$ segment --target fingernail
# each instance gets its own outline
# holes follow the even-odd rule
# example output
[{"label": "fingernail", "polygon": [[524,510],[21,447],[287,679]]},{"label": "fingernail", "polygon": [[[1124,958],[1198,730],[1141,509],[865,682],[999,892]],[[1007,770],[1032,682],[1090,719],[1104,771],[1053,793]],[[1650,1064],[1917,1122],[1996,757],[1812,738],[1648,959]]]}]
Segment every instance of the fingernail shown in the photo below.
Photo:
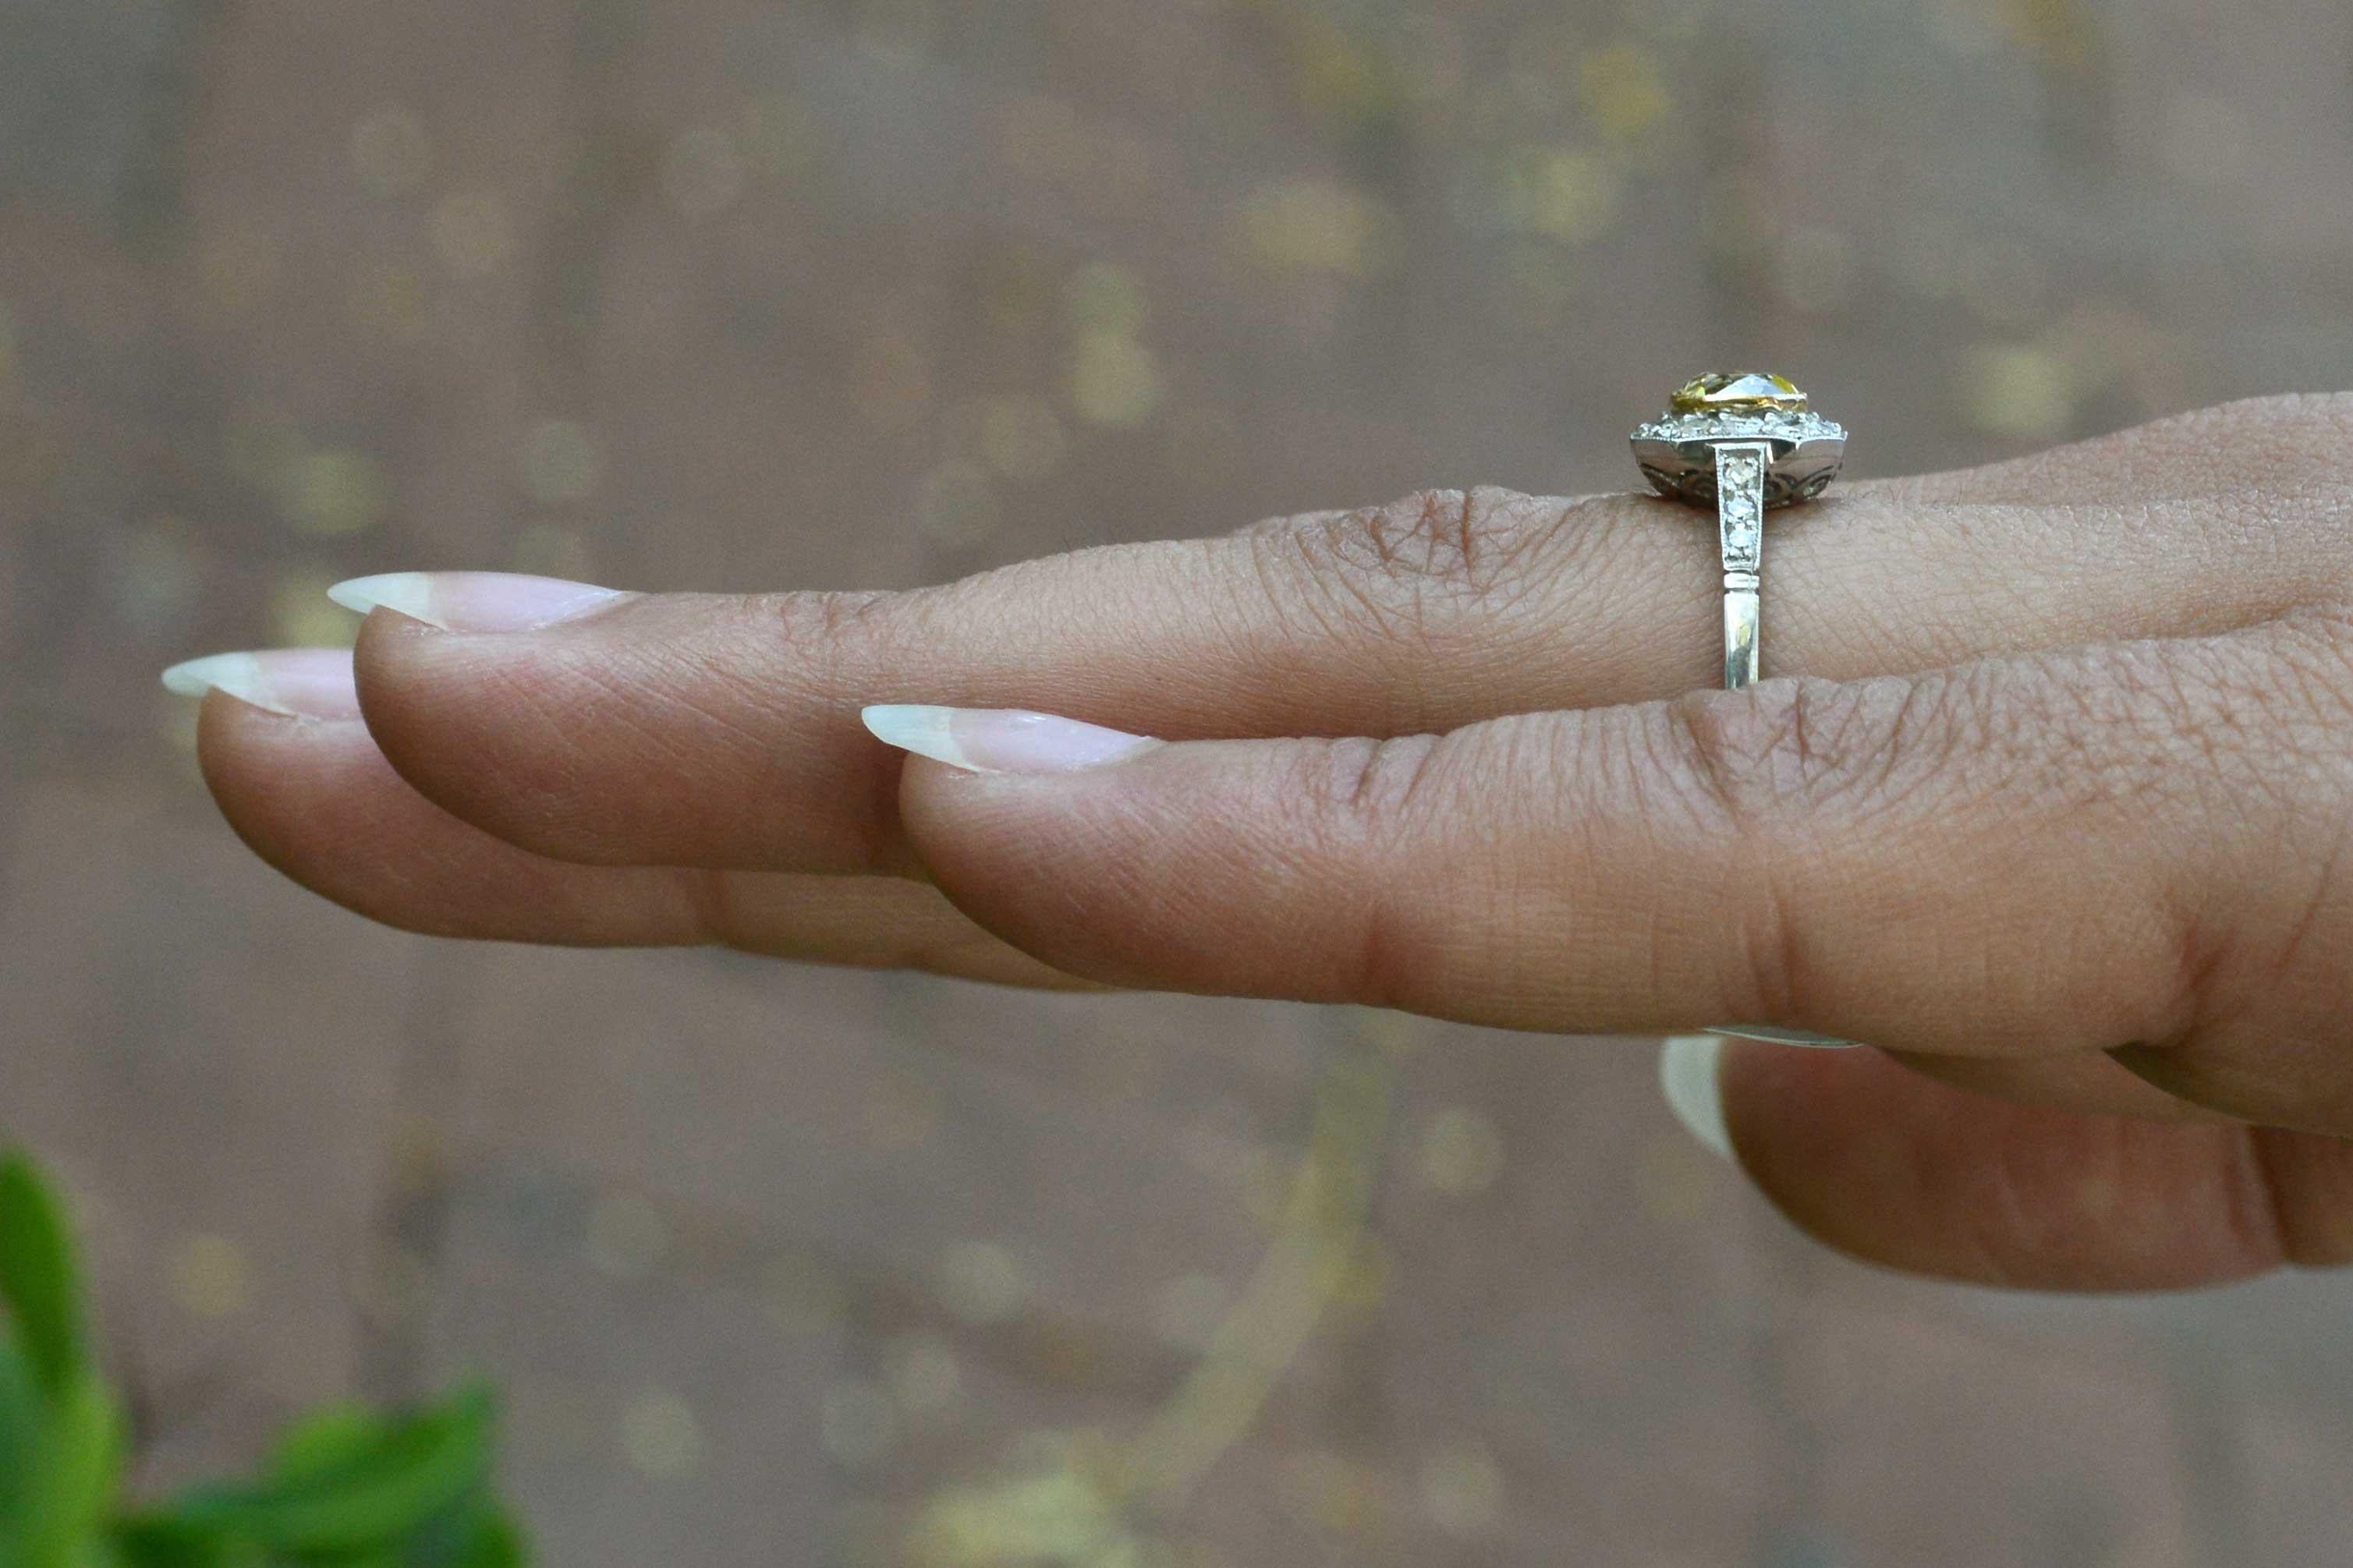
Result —
[{"label": "fingernail", "polygon": [[1759,1025],[1706,1026],[1710,1034],[1757,1040],[1810,1048],[1857,1048],[1859,1043],[1805,1031]]},{"label": "fingernail", "polygon": [[464,633],[494,633],[535,629],[576,618],[626,595],[617,591],[547,577],[500,573],[458,572],[450,573],[397,573],[355,578],[333,584],[327,591],[332,602],[364,615],[380,606],[443,630]]},{"label": "fingernail", "polygon": [[1727,1161],[1735,1158],[1723,1112],[1719,1077],[1723,1041],[1713,1034],[1671,1037],[1663,1042],[1660,1061],[1660,1082],[1666,1101],[1684,1128],[1699,1142]]},{"label": "fingernail", "polygon": [[863,723],[880,740],[919,755],[977,773],[1053,773],[1074,772],[1112,764],[1160,747],[1162,742],[1053,715],[1017,710],[974,710],[917,705],[873,705],[861,710]]},{"label": "fingernail", "polygon": [[247,703],[283,716],[321,720],[355,719],[360,712],[348,650],[304,648],[219,654],[178,663],[163,671],[162,684],[177,695],[198,698],[216,689]]}]

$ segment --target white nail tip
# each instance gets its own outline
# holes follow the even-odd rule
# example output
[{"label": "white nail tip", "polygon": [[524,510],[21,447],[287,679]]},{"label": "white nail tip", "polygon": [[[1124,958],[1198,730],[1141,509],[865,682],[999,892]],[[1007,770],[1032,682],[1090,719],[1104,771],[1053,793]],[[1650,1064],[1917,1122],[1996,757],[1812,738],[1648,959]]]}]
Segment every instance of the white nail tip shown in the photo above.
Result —
[{"label": "white nail tip", "polygon": [[1858,1043],[1806,1031],[1758,1025],[1708,1026],[1709,1032],[1715,1035],[1751,1039],[1806,1048],[1827,1049],[1858,1048]]},{"label": "white nail tip", "polygon": [[943,706],[883,704],[864,706],[860,713],[865,727],[879,740],[910,752],[969,771],[981,771],[955,739],[951,729],[956,710]]},{"label": "white nail tip", "polygon": [[363,616],[378,607],[387,608],[429,625],[439,626],[431,612],[431,587],[428,574],[421,573],[396,573],[360,577],[334,584],[326,590],[331,601]]},{"label": "white nail tip", "polygon": [[1723,1040],[1713,1035],[1672,1037],[1664,1041],[1660,1059],[1660,1082],[1666,1102],[1688,1131],[1702,1143],[1728,1161],[1735,1158],[1724,1116],[1719,1079]]},{"label": "white nail tip", "polygon": [[216,688],[240,700],[285,716],[293,712],[271,692],[262,675],[260,661],[250,653],[230,653],[204,657],[171,666],[162,672],[162,682],[168,690],[181,697],[200,698]]}]

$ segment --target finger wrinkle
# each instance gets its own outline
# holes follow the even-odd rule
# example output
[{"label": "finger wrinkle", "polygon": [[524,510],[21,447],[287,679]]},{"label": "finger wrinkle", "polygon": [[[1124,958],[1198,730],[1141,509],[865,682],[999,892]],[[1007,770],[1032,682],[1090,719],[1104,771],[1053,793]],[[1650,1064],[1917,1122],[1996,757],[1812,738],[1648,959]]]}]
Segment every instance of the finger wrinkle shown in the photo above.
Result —
[{"label": "finger wrinkle", "polygon": [[2255,1266],[2267,1268],[2284,1262],[2306,1263],[2306,1249],[2299,1245],[2298,1228],[2284,1171],[2273,1163],[2275,1140],[2260,1128],[2239,1129],[2229,1212],[2232,1229]]},{"label": "finger wrinkle", "polygon": [[739,951],[752,951],[737,895],[738,885],[734,873],[722,868],[681,868],[673,872],[680,880],[691,916],[694,944],[723,946]]},{"label": "finger wrinkle", "polygon": [[2353,1263],[2353,1141],[2313,1133],[2260,1127],[2247,1130],[2251,1161],[2260,1174],[2271,1225],[2284,1261],[2302,1268],[2340,1268]]}]

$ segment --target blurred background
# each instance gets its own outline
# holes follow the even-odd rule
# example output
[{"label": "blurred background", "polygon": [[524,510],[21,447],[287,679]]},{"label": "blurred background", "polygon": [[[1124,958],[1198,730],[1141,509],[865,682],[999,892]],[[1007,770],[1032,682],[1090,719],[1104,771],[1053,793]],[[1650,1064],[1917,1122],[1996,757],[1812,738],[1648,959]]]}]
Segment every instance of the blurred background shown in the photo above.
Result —
[{"label": "blurred background", "polygon": [[157,669],[195,653],[351,637],[321,589],[364,571],[512,567],[640,589],[904,586],[1092,542],[1193,533],[1441,484],[1622,488],[1625,431],[1698,369],[1778,368],[1852,424],[1862,473],[1977,461],[2238,395],[2353,386],[2353,14],[2337,0],[0,0],[0,1133],[39,1150],[79,1197],[98,1256],[109,1354],[138,1394],[149,1484],[244,1460],[293,1408],[347,1389],[399,1399],[480,1368],[506,1391],[508,1478],[551,1563],[1240,1568],[1267,1564],[2305,1564],[2342,1555],[2342,1479],[2353,1459],[2353,1282],[2316,1276],[2164,1301],[2064,1301],[1957,1291],[1867,1272],[1802,1242],[1670,1122],[1646,1043],[1519,1037],[1379,1015],[1171,998],[1060,999],[693,953],[602,954],[455,946],[377,930],[276,879],[216,819]]}]

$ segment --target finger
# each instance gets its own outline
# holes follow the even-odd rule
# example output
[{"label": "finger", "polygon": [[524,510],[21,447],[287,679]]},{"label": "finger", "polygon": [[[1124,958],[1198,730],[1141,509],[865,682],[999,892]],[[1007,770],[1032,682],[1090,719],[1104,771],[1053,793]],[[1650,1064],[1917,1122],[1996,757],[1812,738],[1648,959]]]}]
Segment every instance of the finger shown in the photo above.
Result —
[{"label": "finger", "polygon": [[[1613,495],[1573,501],[1482,491],[1429,491],[1389,506],[1282,520],[1214,541],[1091,550],[908,595],[634,597],[531,580],[401,576],[344,585],[347,602],[401,609],[414,619],[375,616],[360,645],[360,679],[370,723],[392,763],[433,801],[504,838],[561,859],[829,870],[904,869],[891,805],[895,766],[848,721],[859,703],[900,700],[1042,709],[1173,737],[1417,733],[1514,712],[1660,699],[1713,683],[1720,570],[1712,521],[1658,500]],[[2349,545],[2327,508],[2320,443],[2234,433],[2336,416],[2277,406],[2074,447],[2037,467],[1850,488],[1820,505],[1777,513],[1767,559],[1769,668],[1839,678],[1945,666],[1982,653],[2248,625],[2340,581]]]},{"label": "finger", "polygon": [[2027,1058],[1887,1052],[1905,1068],[1960,1089],[2021,1105],[2038,1106],[2085,1115],[2126,1117],[2171,1121],[2237,1122],[2239,1119],[2168,1093],[2128,1069],[2105,1052],[2078,1052],[2059,1056]]},{"label": "finger", "polygon": [[2353,1144],[2309,1134],[2086,1114],[1988,1099],[1913,1074],[1874,1051],[1808,1052],[1735,1041],[1724,1046],[1718,1075],[1723,1121],[1740,1164],[1770,1200],[1808,1233],[1854,1257],[1906,1271],[1992,1285],[2071,1290],[2137,1290],[2184,1288],[2244,1278],[2285,1264],[2332,1266],[2353,1261]]},{"label": "finger", "polygon": [[2305,847],[2341,829],[2348,737],[2321,724],[2266,728],[2257,694],[2279,680],[2295,629],[2000,663],[1862,683],[1782,682],[1652,705],[1505,720],[1409,741],[1135,743],[1124,753],[1034,717],[877,715],[891,737],[944,761],[910,763],[901,799],[912,840],[945,892],[982,923],[1057,967],[1125,984],[1381,1004],[1514,1027],[1664,1033],[1737,1017],[1917,1051],[2034,1056],[2186,1038],[2244,1011],[2325,1039],[2338,1026],[2346,894]]},{"label": "finger", "polygon": [[533,856],[460,822],[415,794],[385,762],[357,719],[348,657],[334,651],[290,650],[239,658],[242,675],[222,678],[231,695],[209,698],[201,715],[197,750],[206,780],[237,833],[265,860],[304,886],[359,913],[402,929],[444,936],[590,946],[725,945],[776,957],[858,966],[911,968],[1002,983],[1058,988],[1082,986],[978,930],[926,884],[897,879],[578,866]]}]

